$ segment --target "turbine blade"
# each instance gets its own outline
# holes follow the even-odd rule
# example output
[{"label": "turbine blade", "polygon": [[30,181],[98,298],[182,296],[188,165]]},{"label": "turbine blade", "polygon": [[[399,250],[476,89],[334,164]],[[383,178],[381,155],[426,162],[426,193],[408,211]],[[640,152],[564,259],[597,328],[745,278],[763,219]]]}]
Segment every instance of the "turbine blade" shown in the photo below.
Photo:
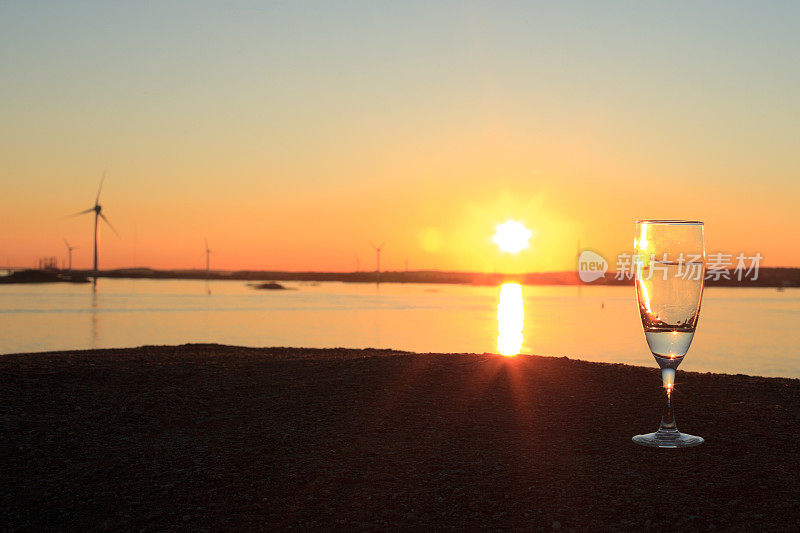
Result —
[{"label": "turbine blade", "polygon": [[376,247],[375,244],[370,241],[370,243],[369,243],[371,246],[372,247],[376,249],[377,249],[377,245]]},{"label": "turbine blade", "polygon": [[67,248],[71,248],[71,247],[68,241],[64,238],[64,241],[67,247]]},{"label": "turbine blade", "polygon": [[118,238],[119,236],[119,234],[110,222],[105,216],[104,214],[100,213],[99,215],[109,226],[115,234]]},{"label": "turbine blade", "polygon": [[205,242],[205,247],[207,251],[208,249],[208,242],[206,237],[204,240]]},{"label": "turbine blade", "polygon": [[380,245],[379,249],[382,249],[384,247],[386,243],[384,242]]},{"label": "turbine blade", "polygon": [[90,208],[73,214],[62,217],[62,219],[70,218],[89,213],[94,211],[94,208]]},{"label": "turbine blade", "polygon": [[95,205],[97,205],[99,201],[100,194],[102,190],[103,185],[105,178],[106,172],[104,169],[103,173],[98,189]]}]

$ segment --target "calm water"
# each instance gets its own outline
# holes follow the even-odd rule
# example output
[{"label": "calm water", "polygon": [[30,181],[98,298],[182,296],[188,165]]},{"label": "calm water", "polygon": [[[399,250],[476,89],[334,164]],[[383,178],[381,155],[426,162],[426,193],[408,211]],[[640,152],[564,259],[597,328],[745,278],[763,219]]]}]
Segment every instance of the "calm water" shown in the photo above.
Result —
[{"label": "calm water", "polygon": [[[32,285],[0,286],[0,353],[7,353],[201,342],[254,346],[375,347],[427,352],[515,352],[521,343],[521,352],[655,366],[642,333],[633,287],[583,287],[579,296],[578,287],[477,287],[426,285],[376,285],[332,283],[287,285],[297,290],[281,291],[254,291],[243,282],[167,280],[102,280],[94,296],[89,285]],[[799,341],[800,293],[797,289],[706,289],[697,334],[681,369],[772,376],[800,377]]]}]

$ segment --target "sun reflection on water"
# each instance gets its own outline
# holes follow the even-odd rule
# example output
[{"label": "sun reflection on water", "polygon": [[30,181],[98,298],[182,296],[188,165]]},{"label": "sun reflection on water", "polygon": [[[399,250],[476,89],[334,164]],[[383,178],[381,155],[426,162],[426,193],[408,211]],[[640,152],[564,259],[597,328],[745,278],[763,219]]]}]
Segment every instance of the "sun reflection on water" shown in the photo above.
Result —
[{"label": "sun reflection on water", "polygon": [[500,354],[506,356],[518,355],[522,349],[523,341],[524,309],[521,284],[515,283],[506,283],[501,286],[497,313],[498,329],[497,349]]}]

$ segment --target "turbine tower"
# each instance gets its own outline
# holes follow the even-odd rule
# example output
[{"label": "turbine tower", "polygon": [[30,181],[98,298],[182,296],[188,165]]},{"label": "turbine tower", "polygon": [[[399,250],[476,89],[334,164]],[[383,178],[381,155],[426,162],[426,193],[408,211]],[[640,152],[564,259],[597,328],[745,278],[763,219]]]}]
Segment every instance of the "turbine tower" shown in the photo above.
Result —
[{"label": "turbine tower", "polygon": [[385,246],[385,242],[378,246],[374,245],[376,244],[370,243],[372,247],[376,250],[376,271],[379,275],[380,273],[380,265],[381,251],[384,246]]},{"label": "turbine tower", "polygon": [[380,283],[380,265],[381,253],[382,249],[385,245],[385,242],[377,246],[370,241],[370,245],[376,250],[376,283]]},{"label": "turbine tower", "polygon": [[210,255],[212,252],[209,248],[207,238],[205,240],[205,245],[206,267],[206,278],[210,277],[209,276],[210,270]]},{"label": "turbine tower", "polygon": [[71,246],[68,241],[64,238],[64,242],[67,248],[68,252],[68,270],[71,274],[72,266],[72,252],[73,250],[79,248],[75,246]]},{"label": "turbine tower", "polygon": [[105,177],[105,172],[104,172],[100,182],[94,206],[88,209],[79,212],[70,216],[77,216],[89,213],[94,212],[94,250],[93,273],[94,283],[96,286],[98,273],[98,247],[97,243],[98,237],[98,225],[99,219],[102,219],[117,236],[119,235],[111,223],[102,212],[102,207],[99,203],[99,199]]}]

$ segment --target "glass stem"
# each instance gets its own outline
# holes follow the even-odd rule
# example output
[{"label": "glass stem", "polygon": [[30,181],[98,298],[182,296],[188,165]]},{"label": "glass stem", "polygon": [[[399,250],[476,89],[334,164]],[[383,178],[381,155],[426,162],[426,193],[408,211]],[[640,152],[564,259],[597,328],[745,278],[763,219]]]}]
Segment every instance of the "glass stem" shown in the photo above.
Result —
[{"label": "glass stem", "polygon": [[658,431],[677,431],[676,425],[673,413],[671,398],[674,382],[674,371],[672,371],[672,380],[668,381],[665,378],[664,382],[665,398],[665,403],[660,426]]}]

